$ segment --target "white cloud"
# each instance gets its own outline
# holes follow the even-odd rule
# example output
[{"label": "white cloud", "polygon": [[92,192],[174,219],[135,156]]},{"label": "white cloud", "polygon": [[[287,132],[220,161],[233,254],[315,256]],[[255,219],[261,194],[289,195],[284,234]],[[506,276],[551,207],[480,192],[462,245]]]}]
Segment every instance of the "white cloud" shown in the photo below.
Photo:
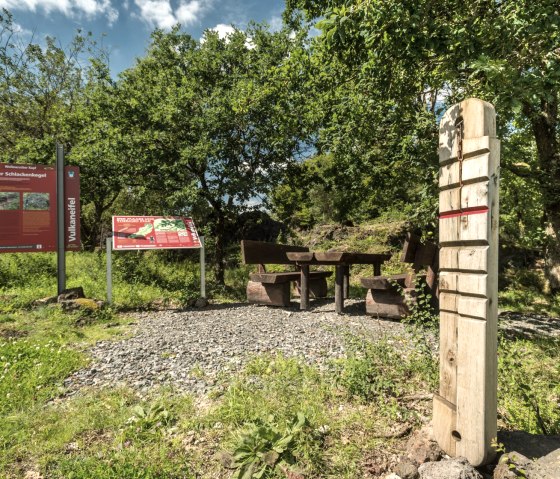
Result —
[{"label": "white cloud", "polygon": [[140,11],[140,17],[150,25],[165,29],[170,29],[174,24],[190,25],[196,23],[200,18],[209,5],[200,0],[181,0],[179,4],[174,10],[170,0],[134,0]]},{"label": "white cloud", "polygon": [[118,10],[112,6],[111,0],[0,0],[0,8],[5,8],[11,10],[19,10],[36,12],[38,10],[43,10],[47,15],[53,12],[59,12],[69,17],[81,16],[82,15],[91,18],[98,16],[106,16],[110,24],[114,23],[118,17]]},{"label": "white cloud", "polygon": [[280,16],[274,16],[268,20],[268,23],[270,27],[271,31],[280,31],[282,28],[283,24],[282,17]]},{"label": "white cloud", "polygon": [[215,31],[220,39],[224,39],[229,35],[235,32],[235,30],[233,26],[224,24],[217,24],[216,26],[210,29],[210,30]]}]

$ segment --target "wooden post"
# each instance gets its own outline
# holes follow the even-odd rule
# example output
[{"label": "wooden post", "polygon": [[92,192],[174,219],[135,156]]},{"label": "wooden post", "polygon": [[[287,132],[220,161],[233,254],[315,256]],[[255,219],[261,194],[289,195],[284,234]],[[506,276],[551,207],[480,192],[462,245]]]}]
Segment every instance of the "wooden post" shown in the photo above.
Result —
[{"label": "wooden post", "polygon": [[344,281],[344,265],[336,265],[335,270],[335,310],[337,314],[342,314],[344,305],[343,283]]},{"label": "wooden post", "polygon": [[344,299],[348,299],[349,298],[350,290],[350,266],[344,266],[343,288],[343,295]]},{"label": "wooden post", "polygon": [[490,444],[497,434],[497,302],[499,157],[501,143],[496,139],[495,110],[491,104],[477,99],[468,99],[448,109],[441,121],[439,137],[439,159],[440,163],[439,186],[440,217],[439,230],[441,248],[439,261],[440,319],[440,391],[434,398],[434,434],[439,444],[449,455],[466,457],[473,465],[478,466],[489,462],[495,453]]},{"label": "wooden post", "polygon": [[301,284],[300,307],[301,310],[305,310],[309,308],[309,265],[303,264],[301,267]]}]

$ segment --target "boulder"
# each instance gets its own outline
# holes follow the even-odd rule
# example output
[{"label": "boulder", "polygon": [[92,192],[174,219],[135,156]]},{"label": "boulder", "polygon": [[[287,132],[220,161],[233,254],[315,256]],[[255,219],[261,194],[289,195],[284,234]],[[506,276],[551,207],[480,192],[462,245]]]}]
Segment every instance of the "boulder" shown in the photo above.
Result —
[{"label": "boulder", "polygon": [[559,448],[527,465],[526,470],[528,479],[556,479],[560,478],[560,448]]},{"label": "boulder", "polygon": [[520,469],[525,469],[527,465],[531,462],[527,457],[515,451],[513,451],[501,456],[498,464],[494,470],[493,475],[493,479],[514,479],[518,477]]},{"label": "boulder", "polygon": [[438,461],[444,454],[442,450],[434,439],[433,436],[433,431],[431,427],[426,426],[415,432],[408,441],[406,448],[406,453],[407,457],[413,464],[418,465],[428,462]]},{"label": "boulder", "polygon": [[200,297],[200,298],[197,299],[194,304],[195,307],[200,309],[206,307],[208,304],[208,300],[205,298]]},{"label": "boulder", "polygon": [[421,465],[418,469],[420,479],[483,479],[483,476],[470,464],[466,458],[458,457],[437,462],[428,462]]},{"label": "boulder", "polygon": [[397,475],[403,479],[418,479],[419,475],[417,466],[410,461],[406,460],[401,462],[395,467],[394,471]]},{"label": "boulder", "polygon": [[59,294],[58,297],[58,302],[68,301],[69,300],[73,300],[81,298],[85,298],[85,295],[82,287],[76,287],[74,288],[70,288],[66,289]]},{"label": "boulder", "polygon": [[47,297],[35,300],[33,303],[34,308],[35,307],[40,307],[49,305],[57,302],[58,298],[57,296],[50,296],[52,297]]},{"label": "boulder", "polygon": [[530,459],[539,458],[545,456],[555,450],[560,449],[560,435],[552,435],[548,436],[544,435],[531,434],[523,431],[498,431],[498,442],[502,444],[506,451],[514,451]]}]

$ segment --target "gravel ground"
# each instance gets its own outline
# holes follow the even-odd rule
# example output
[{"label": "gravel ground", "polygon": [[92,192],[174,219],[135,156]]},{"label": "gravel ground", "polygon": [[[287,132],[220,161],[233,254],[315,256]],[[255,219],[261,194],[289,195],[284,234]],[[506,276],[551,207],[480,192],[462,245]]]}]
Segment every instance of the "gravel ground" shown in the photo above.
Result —
[{"label": "gravel ground", "polygon": [[344,316],[335,315],[333,300],[321,302],[316,301],[312,310],[301,312],[298,303],[292,303],[292,308],[276,308],[243,304],[211,305],[201,310],[145,312],[134,314],[135,322],[131,338],[117,341],[101,341],[90,350],[93,360],[89,367],[73,374],[64,382],[72,394],[83,386],[112,386],[123,383],[145,392],[156,385],[170,385],[180,390],[203,393],[213,386],[219,373],[237,370],[254,354],[280,352],[287,356],[297,356],[312,364],[323,365],[326,360],[343,356],[345,352],[344,337],[346,333],[372,338],[405,332],[400,322],[374,319],[363,314],[363,301],[347,300]]},{"label": "gravel ground", "polygon": [[[287,356],[297,356],[311,364],[324,365],[327,360],[345,356],[345,337],[348,333],[372,339],[387,335],[402,335],[406,330],[399,321],[380,320],[363,315],[363,301],[347,299],[345,315],[335,315],[333,299],[313,302],[311,310],[301,312],[298,303],[292,303],[292,308],[276,308],[243,304],[231,304],[211,305],[201,310],[145,312],[133,314],[134,324],[131,337],[123,340],[98,342],[90,351],[93,360],[89,367],[76,372],[64,382],[72,395],[83,386],[114,386],[120,383],[131,386],[143,392],[160,385],[169,385],[180,390],[205,394],[215,383],[218,375],[238,370],[255,354],[280,352]],[[541,315],[502,312],[499,319],[500,329],[513,336],[560,336],[560,319]]]}]

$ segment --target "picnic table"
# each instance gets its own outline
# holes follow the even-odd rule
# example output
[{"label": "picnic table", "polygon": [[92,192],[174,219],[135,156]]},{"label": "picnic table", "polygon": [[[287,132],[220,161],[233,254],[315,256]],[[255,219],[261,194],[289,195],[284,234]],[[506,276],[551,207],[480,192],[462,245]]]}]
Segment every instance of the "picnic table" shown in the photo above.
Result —
[{"label": "picnic table", "polygon": [[377,254],[350,252],[287,252],[286,254],[289,260],[293,261],[301,268],[300,273],[301,277],[300,282],[301,291],[300,296],[300,309],[305,310],[309,308],[309,265],[330,265],[335,266],[335,309],[337,314],[342,314],[344,306],[344,299],[348,297],[349,291],[350,266],[353,264],[369,264],[373,265],[375,275],[381,275],[381,264],[390,259],[391,255],[387,254]]}]

